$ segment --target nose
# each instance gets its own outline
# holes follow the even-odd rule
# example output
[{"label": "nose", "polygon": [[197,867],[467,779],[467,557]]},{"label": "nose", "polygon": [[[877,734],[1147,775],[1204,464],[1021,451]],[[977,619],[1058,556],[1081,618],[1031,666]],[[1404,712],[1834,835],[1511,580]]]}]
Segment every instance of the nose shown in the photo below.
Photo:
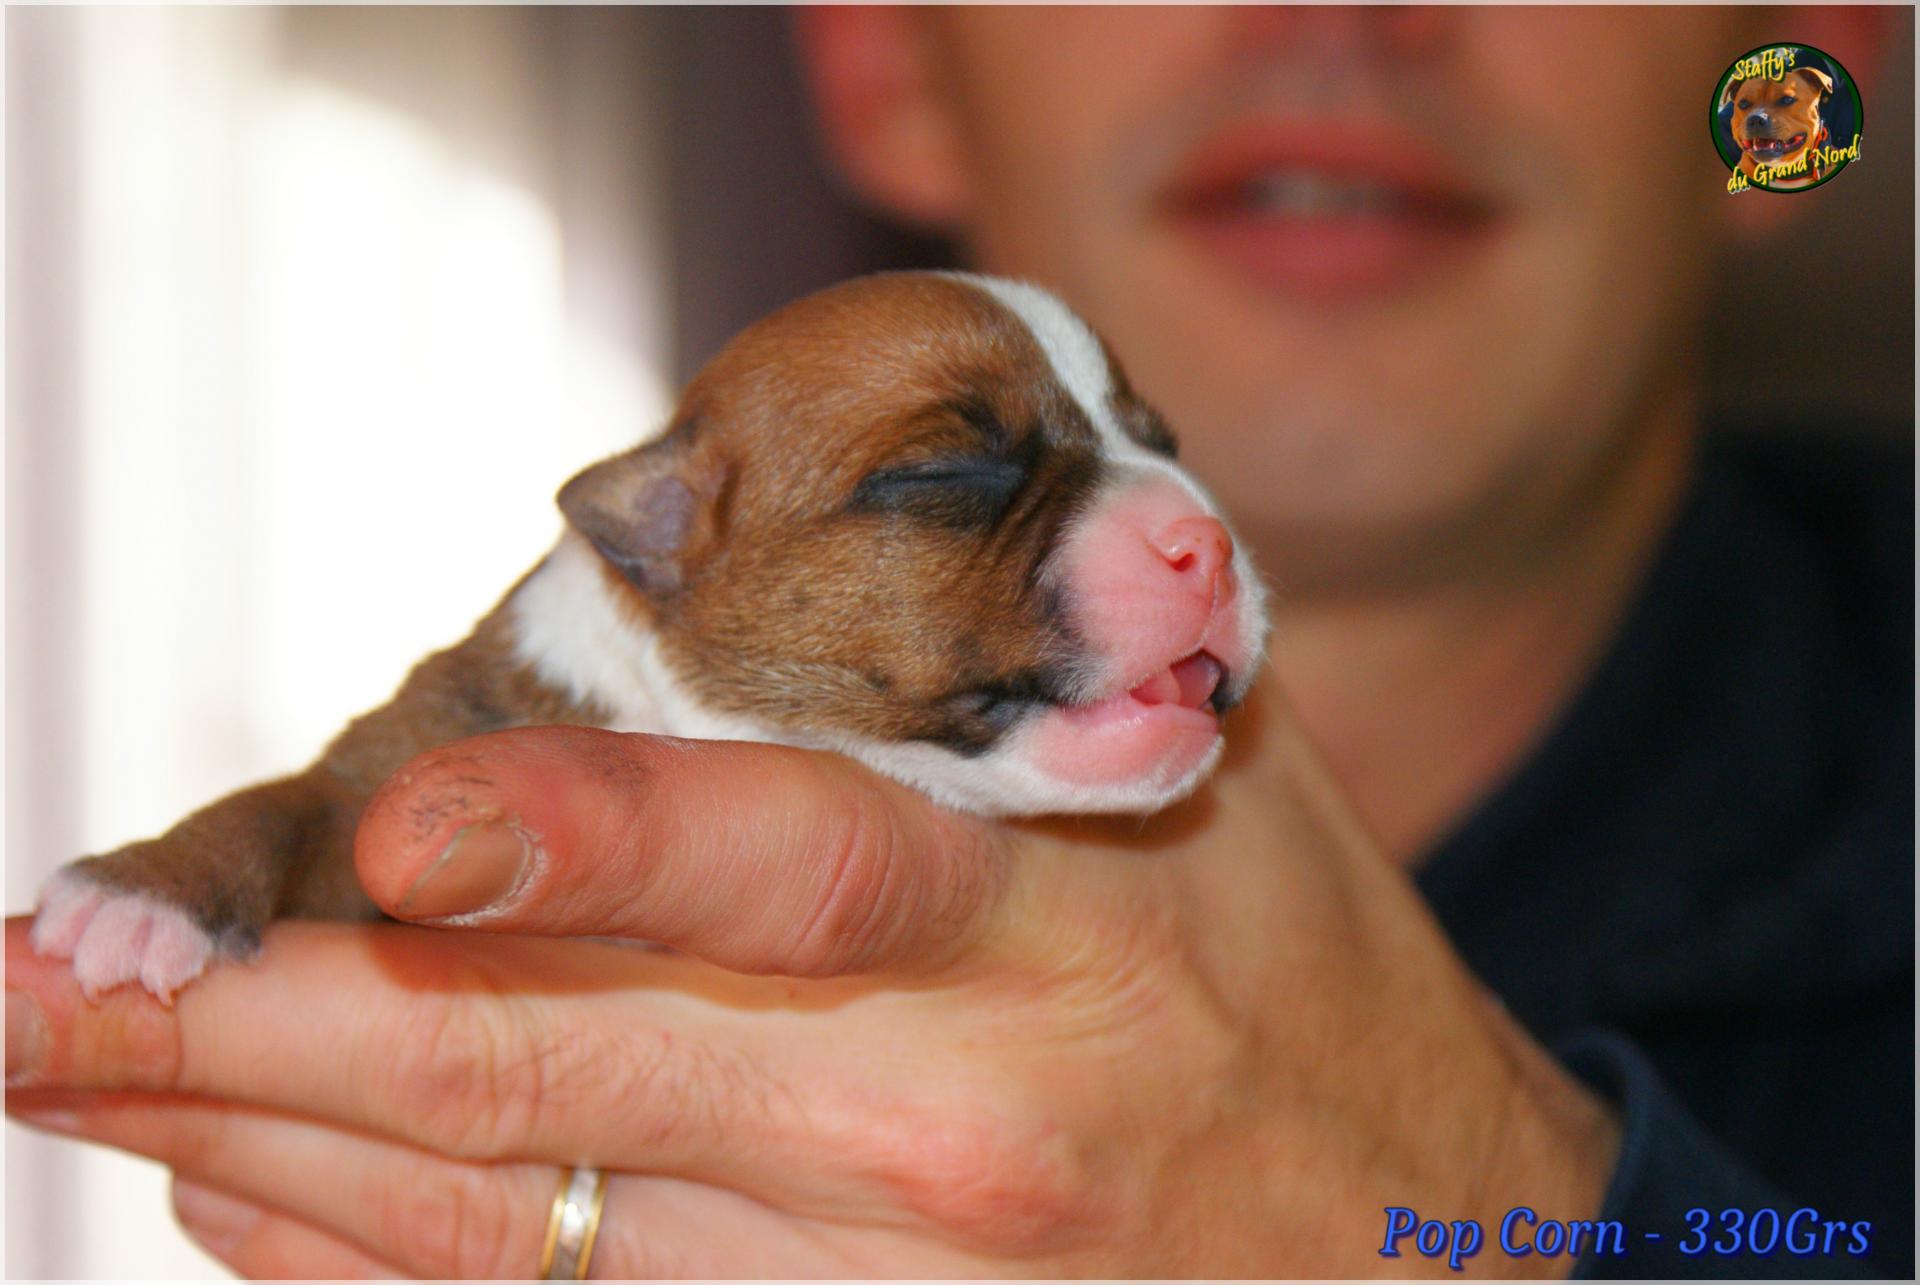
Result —
[{"label": "nose", "polygon": [[1199,647],[1235,673],[1249,663],[1250,645],[1240,616],[1247,597],[1258,586],[1241,586],[1233,566],[1236,549],[1226,526],[1188,485],[1148,478],[1109,493],[1104,502],[1068,532],[1055,565],[1076,633],[1110,679],[1134,685]]},{"label": "nose", "polygon": [[1769,116],[1764,110],[1750,113],[1746,119],[1748,129],[1763,128],[1769,126]]},{"label": "nose", "polygon": [[1231,568],[1233,545],[1231,535],[1221,522],[1209,516],[1186,516],[1161,526],[1148,540],[1175,573],[1207,588],[1216,602],[1232,593]]}]

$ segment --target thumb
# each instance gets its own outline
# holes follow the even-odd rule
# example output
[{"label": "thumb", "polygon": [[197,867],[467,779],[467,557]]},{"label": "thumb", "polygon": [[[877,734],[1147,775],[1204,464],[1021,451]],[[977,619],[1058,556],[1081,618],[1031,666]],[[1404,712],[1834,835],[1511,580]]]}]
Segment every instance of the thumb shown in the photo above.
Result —
[{"label": "thumb", "polygon": [[545,935],[621,936],[663,943],[736,971],[804,976],[938,968],[985,934],[1006,889],[1007,853],[996,829],[946,810],[840,756],[759,744],[684,740],[573,727],[536,727],[491,734],[437,748],[410,761],[375,794],[360,823],[355,852],[360,880],[377,903],[397,919]]}]

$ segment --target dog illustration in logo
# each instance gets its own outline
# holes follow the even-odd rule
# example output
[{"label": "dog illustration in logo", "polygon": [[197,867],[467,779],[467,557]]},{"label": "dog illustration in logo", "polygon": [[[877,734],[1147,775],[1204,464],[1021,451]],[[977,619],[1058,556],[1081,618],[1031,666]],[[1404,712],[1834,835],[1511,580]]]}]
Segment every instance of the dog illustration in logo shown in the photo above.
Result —
[{"label": "dog illustration in logo", "polygon": [[1778,80],[1754,77],[1729,83],[1722,97],[1722,107],[1732,104],[1731,133],[1741,152],[1740,172],[1757,184],[1756,170],[1763,167],[1778,174],[1761,185],[1775,189],[1792,189],[1810,186],[1823,178],[1823,168],[1816,159],[1828,136],[1820,111],[1833,95],[1835,81],[1826,73],[1811,67],[1797,67]]}]

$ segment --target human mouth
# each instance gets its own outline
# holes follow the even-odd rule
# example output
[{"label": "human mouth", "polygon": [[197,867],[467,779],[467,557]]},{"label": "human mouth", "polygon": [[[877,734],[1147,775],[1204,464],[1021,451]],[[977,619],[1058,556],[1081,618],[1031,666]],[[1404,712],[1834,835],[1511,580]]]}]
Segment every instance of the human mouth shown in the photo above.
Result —
[{"label": "human mouth", "polygon": [[1223,132],[1196,149],[1169,186],[1163,208],[1171,225],[1215,266],[1261,288],[1327,301],[1394,290],[1442,266],[1458,262],[1488,242],[1500,223],[1499,209],[1406,137],[1396,133],[1327,127],[1312,133],[1255,124]]}]

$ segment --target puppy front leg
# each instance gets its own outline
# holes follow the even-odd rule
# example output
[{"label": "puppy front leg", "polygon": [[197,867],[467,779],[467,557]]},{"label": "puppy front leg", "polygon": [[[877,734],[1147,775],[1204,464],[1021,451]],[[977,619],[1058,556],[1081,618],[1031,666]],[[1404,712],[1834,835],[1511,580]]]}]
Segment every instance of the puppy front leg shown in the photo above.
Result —
[{"label": "puppy front leg", "polygon": [[353,831],[365,798],[321,763],[302,774],[240,791],[199,810],[160,836],[65,865],[43,889],[30,941],[38,954],[72,959],[76,978],[89,999],[126,981],[136,981],[165,1002],[215,958],[246,960],[258,953],[261,932],[270,920],[295,910],[295,893],[312,889],[298,912],[325,918],[373,918],[378,913],[352,876]]},{"label": "puppy front leg", "polygon": [[262,930],[274,918],[372,919],[380,913],[360,887],[353,865],[353,839],[363,808],[385,778],[414,755],[463,737],[530,723],[598,723],[605,719],[541,683],[515,658],[511,595],[465,641],[416,665],[392,702],[354,721],[305,772],[234,793],[192,814],[161,836],[63,866],[42,892],[30,941],[39,954],[72,960],[76,978],[90,999],[123,982],[137,981],[164,1003],[216,958],[247,960],[258,952]]}]

